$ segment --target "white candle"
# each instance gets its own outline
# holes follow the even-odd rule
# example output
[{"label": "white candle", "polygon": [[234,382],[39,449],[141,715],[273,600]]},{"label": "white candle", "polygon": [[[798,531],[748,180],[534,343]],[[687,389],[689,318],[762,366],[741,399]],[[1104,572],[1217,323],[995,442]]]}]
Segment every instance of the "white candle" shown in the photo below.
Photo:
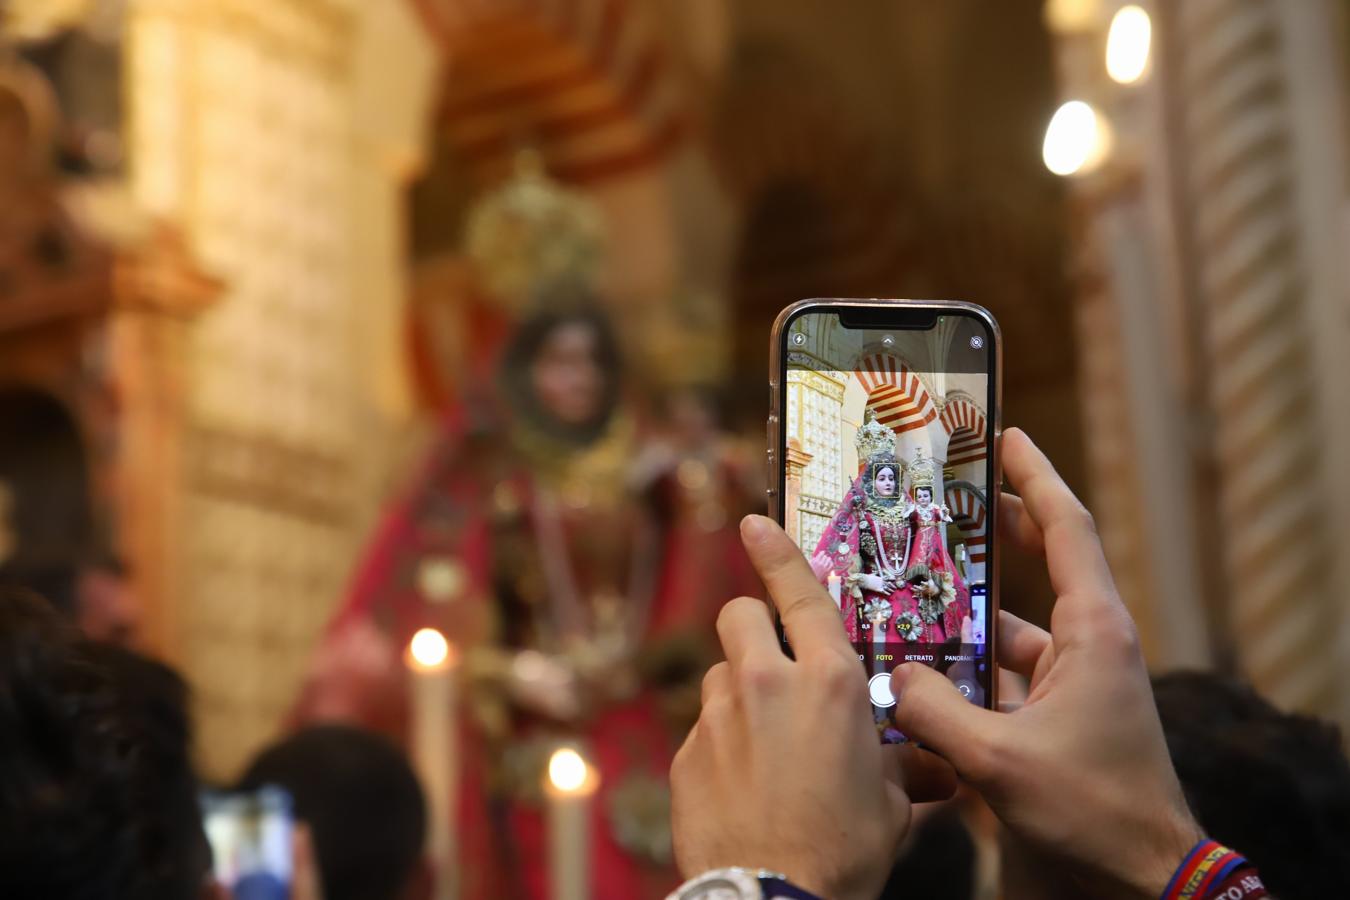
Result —
[{"label": "white candle", "polygon": [[550,900],[589,900],[591,894],[589,881],[590,815],[591,798],[599,784],[598,775],[580,754],[572,747],[562,747],[554,752],[549,761],[545,789],[548,800],[549,857],[551,891]]},{"label": "white candle", "polygon": [[838,608],[842,611],[841,586],[841,579],[837,572],[831,571],[828,576],[827,580],[828,592]]},{"label": "white candle", "polygon": [[423,788],[428,809],[427,854],[433,872],[435,900],[452,900],[456,895],[455,803],[457,786],[457,744],[455,730],[454,660],[451,647],[440,632],[432,628],[423,628],[414,635],[408,647],[407,662],[411,677],[412,759]]}]

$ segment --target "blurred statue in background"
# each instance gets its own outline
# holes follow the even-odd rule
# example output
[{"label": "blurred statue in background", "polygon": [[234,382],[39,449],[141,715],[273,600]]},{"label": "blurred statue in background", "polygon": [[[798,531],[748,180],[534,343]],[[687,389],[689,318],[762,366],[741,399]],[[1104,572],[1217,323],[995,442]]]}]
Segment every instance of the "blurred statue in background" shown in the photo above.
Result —
[{"label": "blurred statue in background", "polygon": [[[716,559],[693,558],[684,515],[672,513],[660,479],[642,471],[643,443],[613,329],[590,285],[593,254],[568,249],[573,268],[536,245],[563,217],[535,173],[527,173],[540,217],[532,221],[528,203],[496,219],[508,235],[475,234],[479,247],[515,242],[550,263],[496,359],[494,378],[446,413],[445,423],[411,487],[385,515],[344,603],[320,646],[298,711],[300,720],[346,719],[406,737],[407,709],[401,654],[415,630],[433,624],[445,633],[459,655],[464,701],[458,724],[463,755],[459,792],[460,896],[544,898],[548,895],[547,846],[542,785],[550,753],[564,742],[581,747],[599,773],[599,790],[592,807],[589,866],[596,898],[662,897],[679,881],[671,862],[667,776],[670,760],[698,712],[699,681],[716,654],[713,624],[722,599],[754,588],[731,526],[745,510],[724,505],[736,494],[703,495],[695,507],[722,540]],[[521,272],[483,277],[482,283],[520,289]],[[525,256],[493,253],[516,267]],[[699,572],[699,590],[687,583],[690,571]]]}]

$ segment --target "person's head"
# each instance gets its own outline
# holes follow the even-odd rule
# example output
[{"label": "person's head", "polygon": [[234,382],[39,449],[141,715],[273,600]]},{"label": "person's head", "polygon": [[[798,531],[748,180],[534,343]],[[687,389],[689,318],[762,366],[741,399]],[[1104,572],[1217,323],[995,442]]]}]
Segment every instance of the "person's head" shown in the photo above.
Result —
[{"label": "person's head", "polygon": [[618,397],[619,353],[617,342],[607,319],[594,305],[564,298],[560,310],[550,306],[544,297],[544,311],[524,323],[510,345],[505,358],[503,374],[509,400],[526,420],[555,436],[582,443],[596,439],[608,424]]},{"label": "person's head", "polygon": [[37,565],[18,563],[0,567],[0,585],[26,589],[44,598],[58,611],[72,619],[87,639],[129,647],[135,644],[140,625],[140,606],[130,584],[125,565],[114,556],[97,556],[83,562],[62,562]]},{"label": "person's head", "polygon": [[291,794],[296,818],[310,826],[326,900],[401,900],[417,887],[428,815],[420,787],[403,753],[385,738],[349,726],[325,725],[307,728],[266,749],[250,766],[240,784],[242,790],[255,790],[265,785],[277,785]]},{"label": "person's head", "polygon": [[1243,853],[1256,865],[1272,894],[1287,900],[1350,895],[1350,875],[1341,863],[1346,847],[1350,845],[1350,768],[1336,727],[1309,717],[1280,712],[1241,681],[1208,673],[1180,672],[1153,679],[1155,699],[1172,761],[1192,810],[1210,837]]},{"label": "person's head", "polygon": [[881,505],[890,506],[899,498],[901,479],[901,467],[891,453],[878,453],[870,457],[866,464],[863,481],[863,490],[869,500],[874,502],[881,501]]},{"label": "person's head", "polygon": [[0,568],[0,588],[20,589],[41,596],[54,610],[74,620],[78,612],[80,571],[79,565],[67,562],[38,564],[18,562],[12,562]]},{"label": "person's head", "polygon": [[921,506],[926,506],[932,503],[932,489],[929,487],[919,487],[915,489],[915,502]]},{"label": "person's head", "polygon": [[210,851],[202,825],[198,783],[191,766],[190,751],[192,736],[187,685],[178,673],[166,665],[105,641],[83,643],[83,655],[111,681],[116,699],[116,711],[139,755],[134,797],[137,803],[143,844],[142,865],[155,897],[196,898],[211,864]]},{"label": "person's head", "polygon": [[889,465],[881,465],[876,470],[874,480],[874,488],[877,495],[886,498],[892,498],[897,494],[898,480],[895,466]]},{"label": "person's head", "polygon": [[135,644],[140,626],[141,613],[140,605],[131,585],[125,565],[116,557],[104,557],[93,560],[81,569],[76,585],[76,616],[80,629],[89,639],[129,647]]},{"label": "person's head", "polygon": [[201,833],[190,774],[186,770],[186,723],[180,683],[166,669],[82,643],[72,623],[42,599],[26,591],[0,588],[0,895],[9,898],[80,898],[86,900],[195,897],[205,870],[204,844],[191,837]]}]

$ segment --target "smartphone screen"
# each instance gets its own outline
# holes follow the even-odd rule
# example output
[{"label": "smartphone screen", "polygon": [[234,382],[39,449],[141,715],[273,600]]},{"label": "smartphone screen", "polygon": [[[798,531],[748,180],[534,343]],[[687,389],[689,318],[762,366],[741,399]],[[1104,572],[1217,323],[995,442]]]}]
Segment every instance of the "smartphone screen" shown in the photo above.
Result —
[{"label": "smartphone screen", "polygon": [[890,671],[906,662],[920,662],[942,671],[973,704],[992,705],[991,612],[989,585],[992,566],[990,485],[996,484],[994,436],[997,418],[997,333],[992,318],[980,308],[897,305],[846,308],[822,302],[807,305],[781,323],[776,434],[778,508],[784,525],[836,605],[866,676],[877,730],[884,743],[904,742],[891,717]]},{"label": "smartphone screen", "polygon": [[292,804],[290,795],[280,788],[268,786],[251,793],[205,793],[201,799],[204,829],[212,852],[214,878],[233,900],[285,900],[289,895],[292,876]]}]

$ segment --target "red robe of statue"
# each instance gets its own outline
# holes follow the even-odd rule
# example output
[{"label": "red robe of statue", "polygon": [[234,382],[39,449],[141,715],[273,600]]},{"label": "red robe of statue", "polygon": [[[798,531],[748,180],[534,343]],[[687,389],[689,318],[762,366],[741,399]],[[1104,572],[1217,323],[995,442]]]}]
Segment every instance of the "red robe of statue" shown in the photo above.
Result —
[{"label": "red robe of statue", "polygon": [[593,447],[567,448],[509,426],[475,428],[448,423],[415,485],[385,517],[360,567],[349,595],[327,633],[301,700],[298,720],[351,719],[403,738],[407,733],[406,679],[400,657],[414,631],[431,624],[445,631],[460,658],[459,744],[463,749],[457,816],[460,895],[465,900],[508,897],[547,900],[549,872],[542,785],[549,753],[563,741],[579,745],[599,772],[600,788],[591,805],[590,869],[595,900],[661,898],[679,882],[671,863],[667,779],[670,761],[698,711],[701,674],[718,658],[713,623],[723,601],[757,587],[735,532],[747,504],[727,475],[726,513],[714,529],[680,513],[679,484],[668,476],[637,490],[625,480],[624,463],[632,459],[631,443],[614,426]]},{"label": "red robe of statue", "polygon": [[[850,641],[871,641],[874,627],[884,624],[885,642],[940,644],[961,637],[962,622],[971,614],[969,590],[942,542],[940,530],[943,524],[939,507],[919,508],[903,496],[886,505],[868,496],[865,473],[854,482],[819,539],[813,557],[829,557],[829,566],[817,574],[827,588],[832,574],[840,579],[841,610]],[[889,589],[877,590],[858,576],[872,576],[883,581]],[[924,566],[928,577],[911,585],[905,577],[916,575],[916,566]]]}]

